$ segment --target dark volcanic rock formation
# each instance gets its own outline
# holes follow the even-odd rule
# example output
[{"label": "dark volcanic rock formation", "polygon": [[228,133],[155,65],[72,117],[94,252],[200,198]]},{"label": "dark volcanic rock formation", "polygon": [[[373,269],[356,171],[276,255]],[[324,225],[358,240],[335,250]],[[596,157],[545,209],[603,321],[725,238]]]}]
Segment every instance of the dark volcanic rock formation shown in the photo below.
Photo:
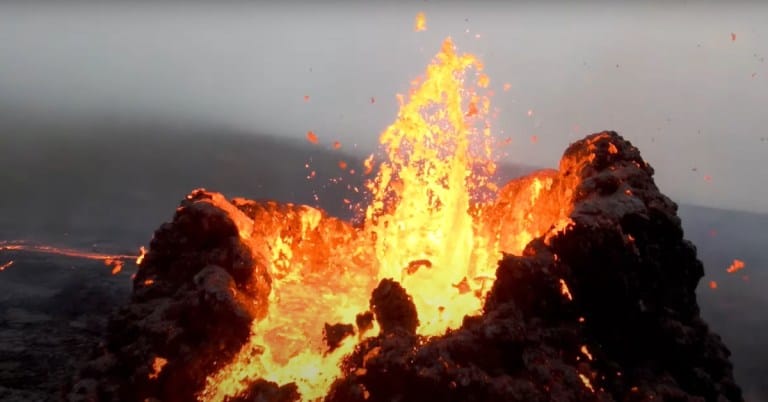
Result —
[{"label": "dark volcanic rock formation", "polygon": [[[519,256],[506,255],[499,264],[496,279],[481,316],[466,317],[461,327],[440,337],[425,338],[416,334],[418,318],[409,296],[396,281],[383,280],[372,294],[371,312],[358,316],[357,329],[369,327],[373,315],[383,330],[378,336],[364,340],[342,364],[346,376],[336,381],[326,401],[355,401],[742,401],[741,391],[734,382],[727,348],[701,319],[694,291],[704,272],[693,245],[684,240],[676,204],[660,193],[652,179],[653,171],[636,148],[615,133],[604,131],[572,144],[565,153],[558,171],[544,171],[508,184],[486,214],[502,235],[519,232],[515,225],[524,225],[537,235]],[[189,196],[170,223],[160,227],[136,279],[132,302],[114,316],[104,348],[81,372],[66,396],[71,400],[190,400],[203,386],[205,377],[229,359],[246,339],[251,321],[264,316],[271,281],[260,259],[241,240],[238,234],[253,232],[241,215],[254,216],[254,204],[225,202],[220,195],[199,191]],[[238,400],[297,400],[299,396],[293,384],[280,385],[256,379]],[[540,180],[541,195],[523,211],[514,208],[516,198],[528,198],[529,181]],[[326,326],[329,347],[354,330],[349,326]],[[157,357],[168,363],[157,369]]]},{"label": "dark volcanic rock formation", "polygon": [[[171,224],[164,224],[157,230],[134,281],[134,289],[130,304],[118,311],[110,320],[106,342],[96,359],[86,364],[68,393],[68,399],[88,401],[100,400],[129,401],[156,398],[163,400],[194,400],[194,393],[203,387],[206,376],[215,367],[233,356],[248,338],[251,321],[265,315],[271,280],[261,264],[240,240],[236,209],[223,210],[220,205],[226,205],[221,195],[195,191],[185,200],[177,211]],[[168,362],[161,368],[156,368],[155,359]]]},{"label": "dark volcanic rock formation", "polygon": [[[328,400],[341,401],[439,400],[444,401],[708,401],[742,401],[740,388],[734,383],[728,351],[717,335],[711,333],[700,317],[694,291],[704,271],[697,258],[695,247],[684,239],[674,203],[659,192],[652,179],[653,170],[641,158],[638,150],[612,131],[593,135],[568,147],[558,172],[544,172],[538,176],[551,182],[531,212],[537,216],[564,214],[572,220],[564,230],[554,231],[529,243],[522,256],[507,256],[500,262],[494,287],[488,297],[483,316],[466,318],[462,328],[427,342],[382,335],[363,344],[345,363],[349,376],[337,382]],[[563,295],[565,285],[571,297]]]}]

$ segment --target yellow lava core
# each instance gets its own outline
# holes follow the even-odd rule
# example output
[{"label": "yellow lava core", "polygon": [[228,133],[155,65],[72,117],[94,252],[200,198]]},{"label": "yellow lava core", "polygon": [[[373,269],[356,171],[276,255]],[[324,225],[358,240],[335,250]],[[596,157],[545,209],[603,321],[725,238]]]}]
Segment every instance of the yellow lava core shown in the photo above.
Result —
[{"label": "yellow lava core", "polygon": [[472,122],[483,122],[490,103],[488,99],[463,88],[468,68],[482,71],[482,66],[473,55],[457,55],[451,40],[447,39],[433,64],[428,67],[425,81],[413,91],[407,103],[402,103],[396,122],[381,135],[380,142],[386,151],[387,161],[381,163],[377,177],[368,185],[374,197],[366,212],[366,228],[374,235],[376,259],[379,263],[378,279],[391,278],[399,281],[413,297],[421,324],[418,331],[425,335],[441,335],[446,329],[458,327],[465,315],[480,311],[482,299],[475,291],[483,291],[482,277],[493,276],[496,262],[501,254],[491,256],[486,246],[491,240],[476,232],[470,205],[471,194],[487,183],[493,171],[490,128],[485,123],[480,130],[473,127]]},{"label": "yellow lava core", "polygon": [[[295,383],[304,400],[318,400],[325,396],[336,379],[342,376],[340,363],[363,338],[377,335],[378,327],[345,338],[339,347],[329,351],[322,335],[325,324],[354,324],[357,315],[368,310],[371,291],[382,278],[396,279],[413,298],[420,322],[417,332],[426,336],[439,335],[460,326],[465,315],[479,314],[503,252],[520,255],[526,244],[548,227],[534,226],[529,207],[538,201],[540,192],[552,185],[551,179],[530,178],[519,202],[528,206],[525,214],[513,217],[517,223],[501,225],[482,205],[496,198],[497,186],[490,180],[495,171],[490,127],[486,119],[491,100],[481,92],[490,84],[481,62],[472,54],[458,54],[449,37],[421,79],[415,80],[407,98],[399,94],[400,108],[395,122],[379,136],[384,155],[377,164],[377,174],[366,184],[371,196],[362,226],[355,228],[312,207],[254,203],[256,217],[233,211],[229,213],[241,227],[241,238],[261,257],[272,279],[268,314],[252,323],[250,339],[230,362],[222,362],[209,377],[199,400],[220,401],[245,392],[250,381],[260,378],[280,384]],[[375,162],[373,155],[365,160],[364,171],[372,174]],[[515,206],[502,210],[509,214]]]}]

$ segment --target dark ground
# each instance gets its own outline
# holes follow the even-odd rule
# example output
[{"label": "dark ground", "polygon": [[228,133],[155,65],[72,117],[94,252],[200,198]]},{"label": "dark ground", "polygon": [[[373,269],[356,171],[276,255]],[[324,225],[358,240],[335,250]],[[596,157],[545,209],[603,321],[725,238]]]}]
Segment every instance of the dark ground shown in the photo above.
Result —
[{"label": "dark ground", "polygon": [[[329,178],[340,176],[337,161],[354,162],[340,150],[330,150],[330,146],[295,143],[216,130],[191,130],[180,127],[133,126],[104,133],[92,126],[55,127],[25,122],[0,132],[0,182],[3,190],[0,199],[0,240],[20,239],[103,252],[135,253],[139,246],[147,244],[155,228],[171,217],[179,201],[193,188],[204,187],[230,195],[314,204],[314,193],[319,197],[319,204],[338,216],[350,216],[341,200],[355,196],[342,184],[328,184]],[[0,273],[0,400],[36,401],[54,400],[62,379],[70,377],[99,338],[108,312],[127,298],[134,266],[128,263],[122,273],[114,276],[100,262],[5,251],[0,253],[0,264],[13,259],[16,263]],[[698,290],[703,315],[733,353],[736,377],[749,401],[768,401],[768,322],[767,263],[764,248],[768,243],[768,215],[682,205],[679,212],[688,239],[696,243],[707,273]],[[746,262],[746,268],[735,275],[724,271],[735,257]],[[526,168],[508,168],[504,173],[508,178],[524,172]],[[319,171],[313,182],[305,179],[309,170]],[[710,279],[718,282],[716,291],[707,287]],[[310,169],[303,167],[312,158]]]}]

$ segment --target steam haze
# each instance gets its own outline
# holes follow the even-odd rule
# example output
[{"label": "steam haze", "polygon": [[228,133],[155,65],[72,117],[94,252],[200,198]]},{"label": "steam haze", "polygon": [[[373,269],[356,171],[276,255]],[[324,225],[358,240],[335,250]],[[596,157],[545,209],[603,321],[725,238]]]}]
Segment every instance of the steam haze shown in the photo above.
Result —
[{"label": "steam haze", "polygon": [[[768,6],[755,3],[715,4],[656,3],[644,5],[589,3],[585,4],[467,3],[431,1],[393,4],[332,2],[275,4],[129,3],[6,3],[0,6],[0,106],[8,115],[31,120],[87,121],[108,118],[218,125],[256,133],[299,139],[312,129],[324,140],[360,145],[360,153],[372,151],[379,133],[396,117],[396,93],[406,93],[410,80],[420,75],[446,36],[453,37],[459,50],[476,53],[485,63],[495,94],[492,102],[500,110],[493,129],[500,138],[512,137],[509,162],[553,167],[567,144],[589,133],[607,129],[616,130],[636,144],[656,170],[660,189],[680,202],[768,213],[768,188],[749,184],[768,173],[763,157],[768,153],[768,116],[763,110],[768,101],[768,23]],[[427,32],[413,32],[414,15],[420,11],[427,13]],[[512,85],[508,93],[501,90],[504,82]]]}]

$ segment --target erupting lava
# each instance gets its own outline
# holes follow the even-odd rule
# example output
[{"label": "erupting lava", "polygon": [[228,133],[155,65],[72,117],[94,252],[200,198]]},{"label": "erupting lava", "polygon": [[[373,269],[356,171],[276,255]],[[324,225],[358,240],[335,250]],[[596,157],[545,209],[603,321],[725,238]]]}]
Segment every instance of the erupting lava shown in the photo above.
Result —
[{"label": "erupting lava", "polygon": [[[260,378],[280,384],[295,382],[304,400],[316,400],[326,395],[333,381],[342,375],[340,362],[365,335],[379,330],[359,325],[359,314],[368,310],[371,291],[381,279],[395,279],[412,295],[419,317],[418,334],[427,336],[440,335],[461,325],[464,316],[479,313],[494,278],[500,253],[520,254],[527,243],[554,223],[533,225],[530,216],[521,215],[514,229],[506,226],[503,240],[486,202],[492,200],[497,187],[489,181],[495,170],[490,129],[486,118],[491,100],[480,93],[490,83],[481,63],[471,54],[457,54],[451,39],[446,40],[422,81],[415,81],[407,103],[401,95],[398,119],[379,138],[387,156],[368,185],[372,197],[361,228],[325,216],[322,211],[309,207],[284,208],[235,200],[236,206],[251,210],[252,220],[236,209],[229,214],[240,228],[241,239],[263,258],[272,281],[268,314],[252,323],[250,339],[233,360],[208,377],[206,389],[199,395],[201,400],[220,401],[243,392],[251,381]],[[530,209],[544,186],[551,185],[551,179],[528,179],[529,197],[521,201]],[[357,323],[357,335],[334,341],[332,323]],[[473,88],[465,82],[474,76],[478,88]],[[364,169],[370,173],[372,160],[368,159]],[[347,333],[355,332],[350,324]]]}]

